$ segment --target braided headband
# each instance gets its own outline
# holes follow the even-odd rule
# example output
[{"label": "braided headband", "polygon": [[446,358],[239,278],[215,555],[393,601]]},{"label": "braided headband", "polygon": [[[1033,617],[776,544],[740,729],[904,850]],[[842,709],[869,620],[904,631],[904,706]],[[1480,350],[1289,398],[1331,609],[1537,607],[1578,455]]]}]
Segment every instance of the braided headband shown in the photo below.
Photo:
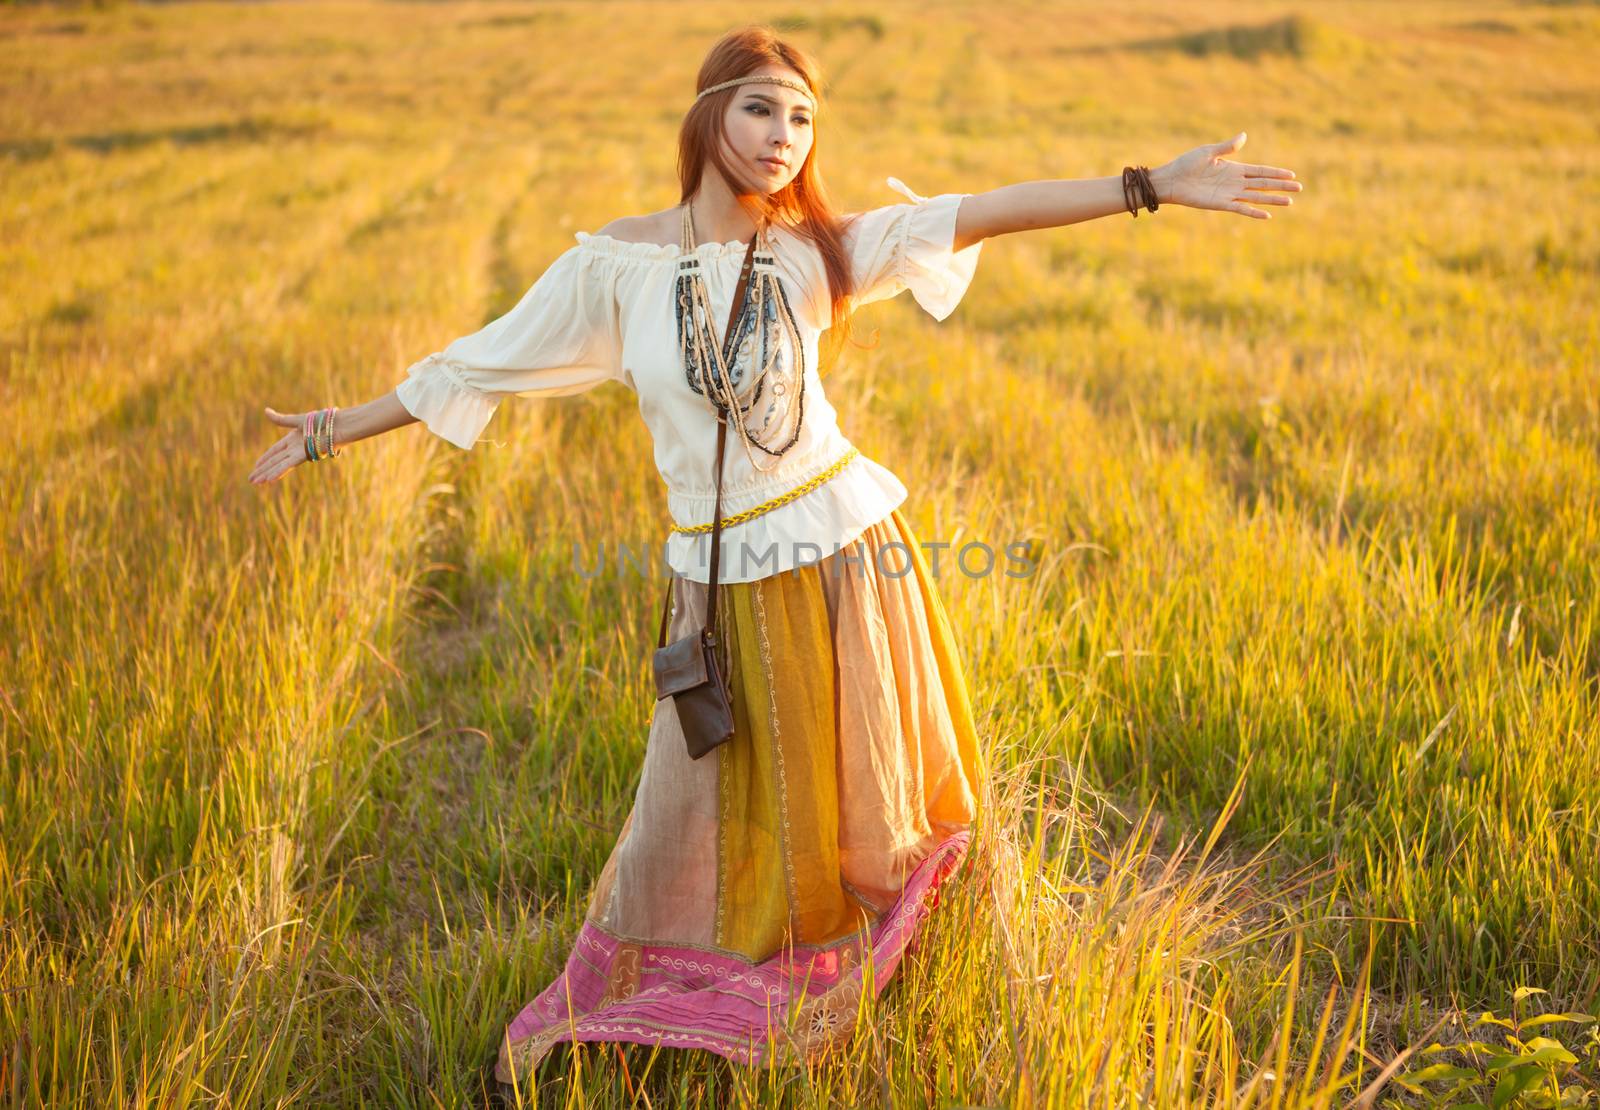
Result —
[{"label": "braided headband", "polygon": [[771,75],[751,75],[722,82],[700,91],[697,95],[696,100],[724,89],[748,83],[771,83],[785,86],[805,94],[815,109],[815,97],[810,88],[802,82],[786,77]]}]

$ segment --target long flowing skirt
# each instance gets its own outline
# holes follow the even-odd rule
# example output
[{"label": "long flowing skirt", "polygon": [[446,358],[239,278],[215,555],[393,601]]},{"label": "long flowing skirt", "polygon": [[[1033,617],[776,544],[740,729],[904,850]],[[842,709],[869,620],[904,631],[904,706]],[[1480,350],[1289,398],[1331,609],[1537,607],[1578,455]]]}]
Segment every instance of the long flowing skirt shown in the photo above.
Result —
[{"label": "long flowing skirt", "polygon": [[[717,614],[735,720],[734,738],[698,760],[690,759],[671,698],[656,702],[634,805],[591,893],[587,912],[562,974],[513,1018],[503,1036],[495,1076],[532,1089],[535,1069],[557,1041],[614,1041],[706,1049],[745,1064],[799,1063],[850,1037],[864,991],[881,992],[935,901],[939,885],[963,859],[985,772],[959,656],[924,553],[898,509],[843,550],[792,571],[721,587]],[[704,622],[707,586],[678,577],[668,639],[687,636]]]}]

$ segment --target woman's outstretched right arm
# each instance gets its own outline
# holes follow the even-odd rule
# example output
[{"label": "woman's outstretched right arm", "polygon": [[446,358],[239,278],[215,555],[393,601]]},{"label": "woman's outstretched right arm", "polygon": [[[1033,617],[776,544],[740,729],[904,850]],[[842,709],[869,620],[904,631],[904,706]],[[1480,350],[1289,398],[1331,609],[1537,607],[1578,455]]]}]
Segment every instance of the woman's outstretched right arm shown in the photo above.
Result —
[{"label": "woman's outstretched right arm", "polygon": [[[380,434],[418,421],[402,404],[392,390],[380,398],[349,408],[338,408],[334,422],[334,447],[338,448],[348,443]],[[249,476],[250,482],[260,485],[275,481],[294,466],[308,461],[303,431],[307,413],[281,413],[269,406],[265,410],[269,421],[288,430],[258,458]]]},{"label": "woman's outstretched right arm", "polygon": [[[581,393],[609,380],[625,381],[616,290],[617,260],[579,244],[563,252],[509,311],[492,322],[410,365],[402,382],[387,395],[350,409],[339,409],[334,420],[335,447],[418,421],[458,448],[471,449],[503,398],[508,396],[551,397]],[[257,485],[270,483],[307,459],[304,441],[305,413],[283,413],[267,408],[268,419],[286,429],[282,438],[259,457],[249,477]]]}]

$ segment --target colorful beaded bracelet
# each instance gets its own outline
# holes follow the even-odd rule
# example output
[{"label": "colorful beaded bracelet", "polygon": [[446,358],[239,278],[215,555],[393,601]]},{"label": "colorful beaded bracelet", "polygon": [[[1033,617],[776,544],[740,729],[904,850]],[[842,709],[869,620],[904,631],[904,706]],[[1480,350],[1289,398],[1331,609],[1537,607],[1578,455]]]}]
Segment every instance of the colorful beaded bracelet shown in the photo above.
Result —
[{"label": "colorful beaded bracelet", "polygon": [[307,413],[303,432],[307,459],[314,462],[337,456],[343,452],[334,449],[334,421],[338,407],[331,407]]}]

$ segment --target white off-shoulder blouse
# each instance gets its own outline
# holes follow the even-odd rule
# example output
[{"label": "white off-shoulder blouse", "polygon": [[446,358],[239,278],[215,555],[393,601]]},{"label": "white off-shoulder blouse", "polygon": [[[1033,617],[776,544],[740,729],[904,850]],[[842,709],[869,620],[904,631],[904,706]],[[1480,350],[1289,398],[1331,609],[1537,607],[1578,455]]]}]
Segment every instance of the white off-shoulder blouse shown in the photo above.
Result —
[{"label": "white off-shoulder blouse", "polygon": [[[395,392],[403,407],[432,431],[462,449],[473,447],[503,397],[573,395],[614,379],[633,390],[653,441],[655,463],[666,486],[668,515],[681,527],[712,522],[716,421],[707,399],[691,390],[680,362],[673,297],[679,246],[627,241],[579,231],[576,244],[557,257],[508,313],[410,366]],[[903,502],[907,489],[890,470],[858,453],[832,477],[786,503],[722,531],[719,581],[744,582],[815,562],[848,545]],[[844,236],[860,306],[910,290],[918,304],[939,321],[951,315],[972,280],[982,243],[952,251],[961,192],[920,198],[895,178],[887,179],[911,201],[869,210],[852,219]],[[723,517],[755,507],[829,469],[850,448],[816,371],[818,339],[829,323],[828,287],[821,255],[812,244],[781,227],[771,233],[776,268],[805,348],[805,413],[799,440],[779,459],[751,449],[766,471],[757,472],[734,435],[728,437],[723,470]],[[746,243],[736,242],[697,244],[719,338],[734,294]],[[710,534],[668,533],[662,555],[674,573],[702,583],[709,579]]]}]

